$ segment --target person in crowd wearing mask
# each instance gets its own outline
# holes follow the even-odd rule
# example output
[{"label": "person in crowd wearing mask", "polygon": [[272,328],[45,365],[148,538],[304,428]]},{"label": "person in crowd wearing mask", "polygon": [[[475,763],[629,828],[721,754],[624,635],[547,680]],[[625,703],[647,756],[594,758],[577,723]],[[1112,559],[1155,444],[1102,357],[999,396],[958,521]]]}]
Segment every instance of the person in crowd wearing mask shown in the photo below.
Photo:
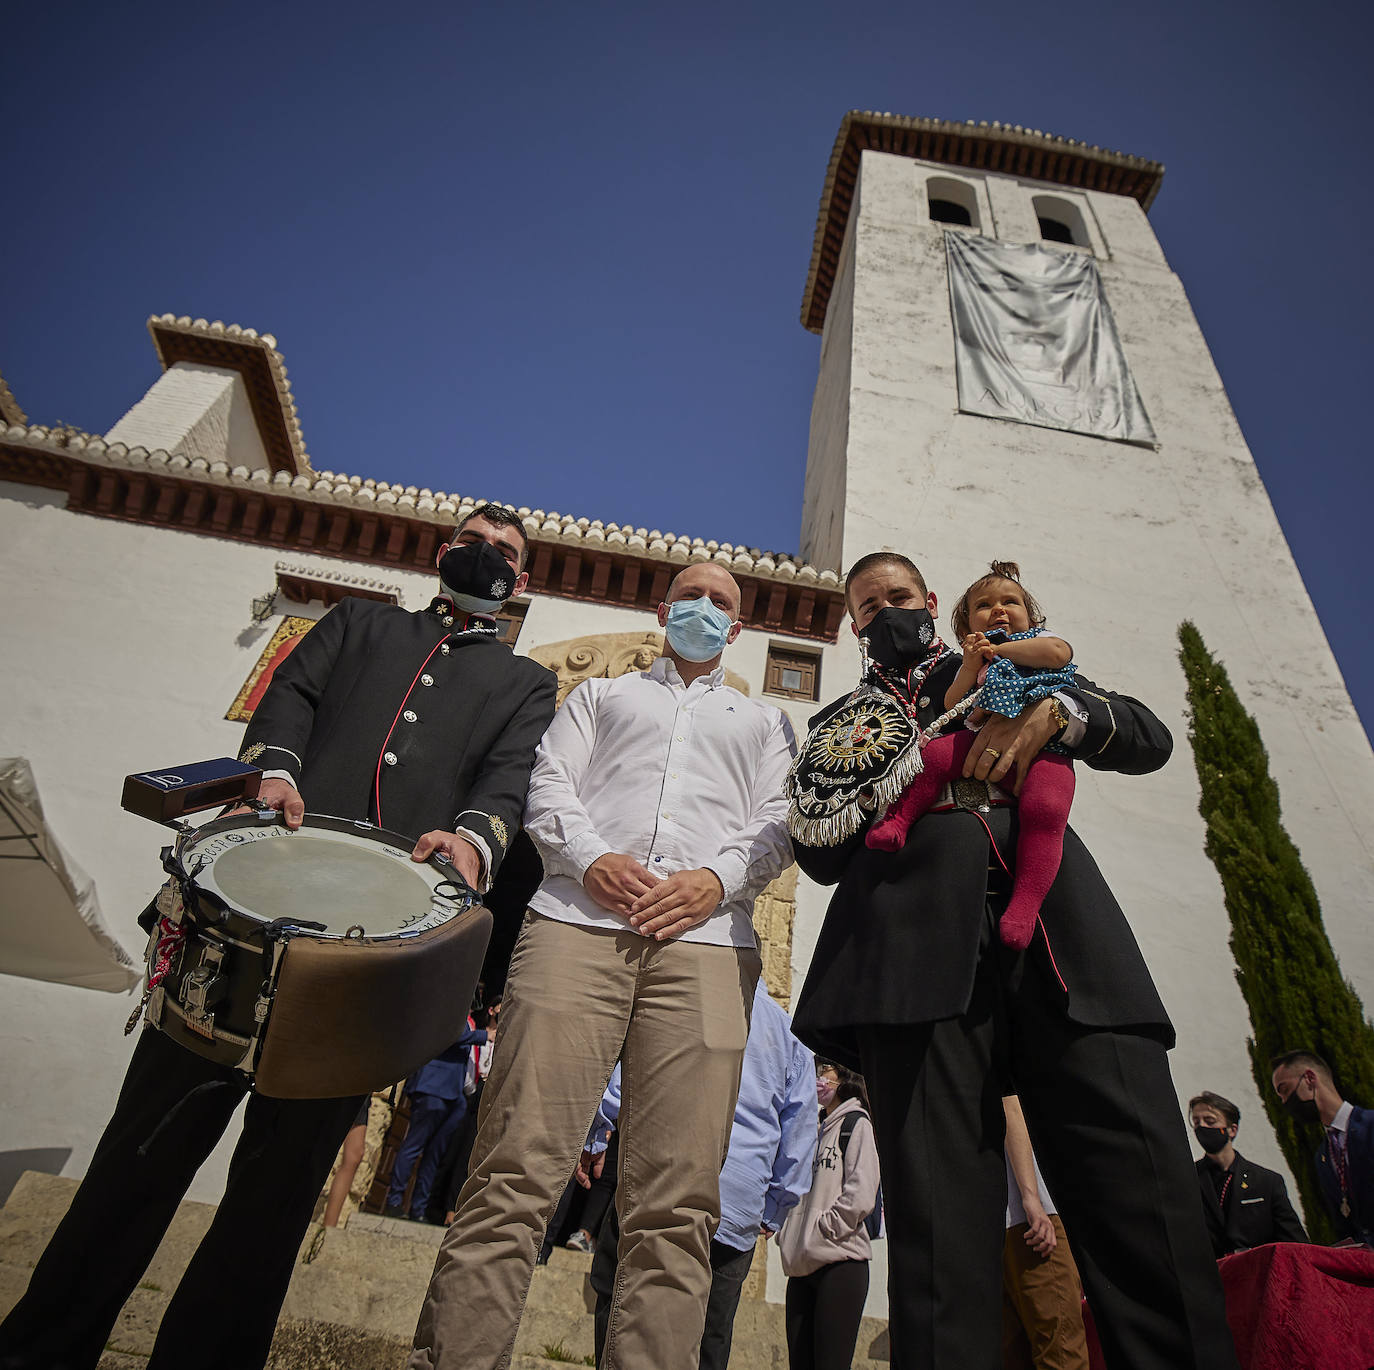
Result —
[{"label": "person in crowd wearing mask", "polygon": [[1283,1176],[1244,1158],[1235,1148],[1241,1112],[1234,1102],[1206,1090],[1189,1100],[1190,1120],[1195,1137],[1205,1156],[1196,1163],[1204,1216],[1216,1258],[1275,1242],[1307,1243],[1309,1238],[1289,1199]]},{"label": "person in crowd wearing mask", "polygon": [[[327,613],[277,669],[247,728],[241,759],[265,769],[259,797],[295,829],[310,810],[373,823],[412,839],[417,862],[441,850],[468,884],[485,890],[518,827],[537,744],[554,713],[555,676],[500,642],[493,614],[525,585],[526,536],[520,517],[498,505],[475,509],[438,551],[439,596],[413,614],[393,605],[348,597]],[[140,1036],[112,1119],[70,1207],[36,1267],[26,1294],[0,1328],[0,1365],[7,1370],[92,1370],[127,1297],[140,1279],[187,1188],[248,1090],[241,1074],[196,1055],[149,1026]],[[324,1181],[363,1099],[277,1100],[252,1092],[219,1208],[165,1311],[149,1362],[150,1370],[251,1370],[265,1362],[299,1247]],[[225,1279],[233,1271],[232,1316],[225,1316]]]},{"label": "person in crowd wearing mask", "polygon": [[789,1216],[778,1237],[782,1268],[787,1277],[785,1316],[789,1370],[848,1370],[854,1355],[868,1289],[872,1241],[865,1221],[874,1210],[878,1195],[879,1165],[863,1082],[854,1072],[830,1062],[818,1062],[815,1079],[820,1115],[810,1190]]},{"label": "person in crowd wearing mask", "polygon": [[1324,1127],[1325,1135],[1315,1154],[1317,1175],[1323,1196],[1339,1230],[1346,1240],[1374,1248],[1374,1110],[1357,1107],[1341,1097],[1328,1064],[1311,1050],[1299,1049],[1273,1058],[1271,1082],[1285,1109],[1298,1121]]},{"label": "person in crowd wearing mask", "polygon": [[784,714],[727,686],[720,658],[741,631],[739,586],[722,566],[702,562],[678,573],[657,613],[667,644],[649,671],[584,681],[571,692],[540,745],[523,820],[546,870],[511,957],[499,1050],[484,1095],[470,1174],[438,1257],[415,1334],[411,1370],[490,1370],[509,1361],[546,1222],[574,1168],[617,1057],[623,1072],[618,1209],[622,1234],[603,1363],[607,1370],[695,1370],[711,1279],[710,1240],[719,1218],[718,1176],[726,1154],[759,963],[752,923],[752,900],[790,861],[784,782],[795,746]]},{"label": "person in crowd wearing mask", "polygon": [[872,758],[937,719],[961,659],[935,633],[937,601],[911,560],[881,551],[856,562],[845,583],[848,608],[876,666],[869,695],[838,700],[816,717],[795,773],[811,788],[829,775],[834,814],[800,821],[817,796],[792,788],[792,820],[799,866],[818,883],[837,884],[794,1012],[794,1030],[815,1052],[862,1071],[871,1097],[890,1240],[890,1323],[894,1363],[908,1370],[979,1370],[999,1363],[1006,1184],[1002,1095],[1017,1092],[1041,1169],[1058,1202],[1109,1362],[1146,1370],[1236,1370],[1221,1287],[1196,1197],[1196,1178],[1165,1055],[1175,1036],[1126,919],[1092,858],[1070,826],[1058,877],[1045,897],[1030,948],[1007,948],[995,933],[1015,856],[1015,796],[1031,762],[1052,738],[1087,768],[1141,775],[1165,764],[1173,744],[1167,729],[1141,702],[1100,689],[1082,677],[1010,718],[993,717],[978,731],[962,772],[894,853],[870,849],[863,837],[881,807],[862,787],[847,795],[834,756],[860,775]]}]

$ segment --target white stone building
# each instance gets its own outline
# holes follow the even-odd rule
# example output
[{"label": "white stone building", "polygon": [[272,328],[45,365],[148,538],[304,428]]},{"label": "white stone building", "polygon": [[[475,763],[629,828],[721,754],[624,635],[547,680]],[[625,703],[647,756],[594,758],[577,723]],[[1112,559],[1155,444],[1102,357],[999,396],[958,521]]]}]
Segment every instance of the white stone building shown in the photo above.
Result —
[{"label": "white stone building", "polygon": [[[1150,702],[1181,743],[1173,763],[1152,777],[1099,776],[1080,767],[1074,819],[1130,918],[1180,1033],[1173,1069],[1182,1096],[1210,1087],[1241,1103],[1246,1154],[1283,1168],[1251,1082],[1221,889],[1204,852],[1174,633],[1192,617],[1260,721],[1292,833],[1316,882],[1343,971],[1374,1005],[1374,945],[1361,929],[1373,875],[1374,759],[1185,296],[1145,218],[1163,169],[1151,163],[1024,130],[856,113],[844,119],[827,174],[801,318],[822,337],[799,558],[522,508],[531,540],[531,586],[515,646],[557,666],[566,682],[623,665],[677,567],[709,557],[741,579],[747,628],[725,664],[804,727],[813,706],[851,687],[857,666],[837,573],[864,552],[891,547],[914,556],[947,606],[992,557],[1015,559],[1087,675]],[[143,945],[134,920],[159,880],[160,831],[117,806],[125,773],[236,752],[242,724],[226,719],[283,616],[314,618],[343,593],[384,596],[415,609],[432,595],[434,550],[474,499],[312,469],[274,339],[234,327],[165,315],[148,323],[165,374],[102,438],[32,425],[0,384],[0,529],[5,696],[0,752],[31,760],[51,827],[95,879],[110,928],[137,957]],[[948,230],[1092,255],[1158,445],[1149,447],[960,412],[943,235]],[[131,1000],[8,977],[0,1010],[1,1154],[41,1150],[80,1175],[113,1101],[131,1043],[120,1034]],[[794,988],[806,970],[829,892],[798,882],[790,955]],[[227,1144],[204,1170],[191,1196],[214,1199],[222,1183]],[[881,1271],[875,1269],[870,1312],[886,1308]]]},{"label": "white stone building", "polygon": [[[1240,1103],[1245,1154],[1283,1170],[1281,1155],[1263,1117],[1244,1048],[1249,1019],[1235,981],[1220,881],[1204,854],[1197,782],[1186,739],[1184,679],[1176,657],[1178,623],[1193,619],[1259,723],[1282,797],[1285,822],[1316,884],[1333,948],[1367,1008],[1374,1007],[1374,945],[1366,928],[1374,865],[1374,757],[1187,299],[1145,217],[1164,171],[1156,164],[1026,130],[857,113],[844,119],[828,170],[801,320],[823,336],[806,483],[801,555],[822,566],[844,565],[878,546],[907,550],[948,605],[994,558],[1014,560],[1086,675],[1149,703],[1173,731],[1178,746],[1172,763],[1152,777],[1103,776],[1080,767],[1073,821],[1119,895],[1179,1032],[1172,1068],[1182,1097],[1208,1087]],[[1092,255],[1157,442],[1152,448],[961,412],[943,236],[950,231]]]}]

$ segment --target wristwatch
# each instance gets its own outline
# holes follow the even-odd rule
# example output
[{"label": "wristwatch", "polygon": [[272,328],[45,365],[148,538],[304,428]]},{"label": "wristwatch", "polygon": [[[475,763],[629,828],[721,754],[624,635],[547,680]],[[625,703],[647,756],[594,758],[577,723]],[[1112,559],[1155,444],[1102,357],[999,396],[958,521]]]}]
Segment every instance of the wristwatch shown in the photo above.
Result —
[{"label": "wristwatch", "polygon": [[1059,737],[1069,725],[1070,718],[1061,701],[1056,696],[1050,695],[1048,699],[1055,724],[1054,738]]}]

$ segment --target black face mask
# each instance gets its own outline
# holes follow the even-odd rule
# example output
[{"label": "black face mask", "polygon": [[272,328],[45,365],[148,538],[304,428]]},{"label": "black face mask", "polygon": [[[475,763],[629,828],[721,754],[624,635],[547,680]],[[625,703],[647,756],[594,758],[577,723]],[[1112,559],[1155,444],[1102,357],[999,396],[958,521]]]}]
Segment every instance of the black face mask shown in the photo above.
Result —
[{"label": "black face mask", "polygon": [[1216,1155],[1224,1149],[1230,1139],[1225,1128],[1210,1127],[1198,1125],[1193,1128],[1194,1134],[1198,1143],[1207,1155]]},{"label": "black face mask", "polygon": [[926,656],[935,637],[934,618],[927,608],[909,609],[888,606],[880,610],[859,635],[867,641],[870,657],[881,666],[893,669],[900,669]]},{"label": "black face mask", "polygon": [[1315,1098],[1303,1099],[1298,1096],[1295,1088],[1282,1102],[1283,1109],[1296,1120],[1303,1123],[1314,1124],[1320,1122],[1320,1114]]},{"label": "black face mask", "polygon": [[492,613],[511,595],[516,575],[504,557],[489,542],[478,542],[452,546],[440,560],[438,569],[446,597],[454,601],[457,607],[467,612]]}]

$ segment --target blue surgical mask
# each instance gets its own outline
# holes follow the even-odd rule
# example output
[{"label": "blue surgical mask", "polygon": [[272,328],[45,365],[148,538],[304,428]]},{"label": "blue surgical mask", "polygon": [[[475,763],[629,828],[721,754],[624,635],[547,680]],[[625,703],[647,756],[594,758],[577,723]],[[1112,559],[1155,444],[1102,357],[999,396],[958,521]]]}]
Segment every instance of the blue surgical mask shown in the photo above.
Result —
[{"label": "blue surgical mask", "polygon": [[708,661],[722,653],[734,621],[706,597],[696,598],[679,600],[669,605],[665,632],[669,645],[676,654],[686,660],[697,662]]}]

